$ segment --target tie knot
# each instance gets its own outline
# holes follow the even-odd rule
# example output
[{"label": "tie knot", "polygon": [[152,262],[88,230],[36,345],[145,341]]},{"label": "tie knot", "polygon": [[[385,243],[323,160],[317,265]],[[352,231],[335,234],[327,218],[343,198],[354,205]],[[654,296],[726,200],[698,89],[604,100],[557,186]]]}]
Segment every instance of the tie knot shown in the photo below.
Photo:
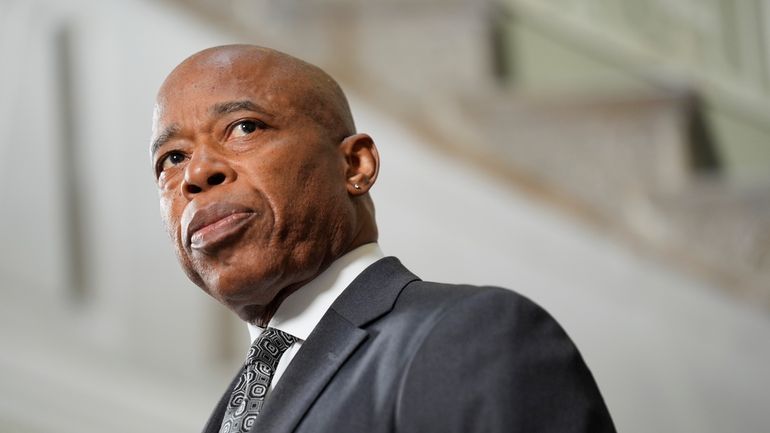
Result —
[{"label": "tie knot", "polygon": [[272,360],[277,361],[286,349],[292,345],[297,340],[293,336],[289,334],[272,327],[268,327],[254,342],[251,346],[247,358],[247,363],[251,363],[258,360],[272,364]]}]

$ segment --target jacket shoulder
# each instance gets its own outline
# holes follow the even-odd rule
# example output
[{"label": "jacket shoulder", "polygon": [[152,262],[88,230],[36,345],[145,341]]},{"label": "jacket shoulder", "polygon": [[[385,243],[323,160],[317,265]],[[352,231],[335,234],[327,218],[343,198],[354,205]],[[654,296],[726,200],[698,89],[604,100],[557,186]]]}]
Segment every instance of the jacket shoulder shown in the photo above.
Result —
[{"label": "jacket shoulder", "polygon": [[503,288],[445,284],[415,281],[404,289],[393,312],[408,311],[410,316],[422,317],[418,325],[413,327],[420,340],[412,354],[401,385],[396,420],[403,431],[433,431],[610,432],[615,430],[595,382],[577,349],[560,325],[542,308],[521,294]]},{"label": "jacket shoulder", "polygon": [[463,284],[449,284],[418,280],[410,283],[405,287],[395,305],[395,310],[411,310],[432,316],[453,315],[462,314],[465,320],[482,319],[493,310],[505,310],[506,314],[513,314],[517,316],[528,316],[544,314],[552,320],[551,316],[540,306],[525,296],[513,290],[494,286],[479,286]]}]

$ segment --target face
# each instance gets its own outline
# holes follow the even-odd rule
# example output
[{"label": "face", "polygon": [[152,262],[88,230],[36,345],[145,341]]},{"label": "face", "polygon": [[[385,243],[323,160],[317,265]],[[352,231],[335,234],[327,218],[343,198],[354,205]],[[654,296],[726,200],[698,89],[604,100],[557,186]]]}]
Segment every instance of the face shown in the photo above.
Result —
[{"label": "face", "polygon": [[235,311],[242,319],[252,321],[273,302],[316,275],[335,257],[341,255],[353,236],[354,208],[349,197],[346,179],[346,159],[339,147],[340,138],[332,134],[303,109],[303,98],[309,91],[301,75],[293,76],[268,56],[257,60],[225,56],[189,60],[176,69],[162,87],[156,107],[153,125],[153,158],[163,220],[175,246],[178,257],[189,277],[212,296]]}]

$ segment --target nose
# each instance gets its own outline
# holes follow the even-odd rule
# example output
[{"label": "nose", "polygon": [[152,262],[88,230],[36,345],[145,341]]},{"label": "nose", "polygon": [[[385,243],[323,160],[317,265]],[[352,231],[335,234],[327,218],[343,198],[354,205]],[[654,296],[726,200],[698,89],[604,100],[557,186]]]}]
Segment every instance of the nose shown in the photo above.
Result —
[{"label": "nose", "polygon": [[236,173],[232,168],[225,158],[211,151],[203,149],[200,149],[193,154],[184,171],[184,178],[181,184],[182,194],[191,199],[196,195],[211,189],[216,186],[226,184],[234,181],[236,177]]}]

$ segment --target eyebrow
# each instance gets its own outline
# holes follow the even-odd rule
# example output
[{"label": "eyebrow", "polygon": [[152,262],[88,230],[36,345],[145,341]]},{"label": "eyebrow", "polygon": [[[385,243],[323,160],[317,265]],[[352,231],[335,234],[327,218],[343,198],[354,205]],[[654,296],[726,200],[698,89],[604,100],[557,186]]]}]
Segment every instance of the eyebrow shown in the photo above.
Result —
[{"label": "eyebrow", "polygon": [[151,155],[155,155],[158,149],[162,146],[167,142],[174,138],[178,135],[180,130],[178,126],[174,124],[164,129],[162,133],[152,142],[151,147]]},{"label": "eyebrow", "polygon": [[264,115],[272,117],[267,110],[254,102],[249,100],[241,100],[239,101],[232,101],[215,104],[210,110],[213,113],[217,115],[222,115],[240,111],[251,111],[260,113]]}]

